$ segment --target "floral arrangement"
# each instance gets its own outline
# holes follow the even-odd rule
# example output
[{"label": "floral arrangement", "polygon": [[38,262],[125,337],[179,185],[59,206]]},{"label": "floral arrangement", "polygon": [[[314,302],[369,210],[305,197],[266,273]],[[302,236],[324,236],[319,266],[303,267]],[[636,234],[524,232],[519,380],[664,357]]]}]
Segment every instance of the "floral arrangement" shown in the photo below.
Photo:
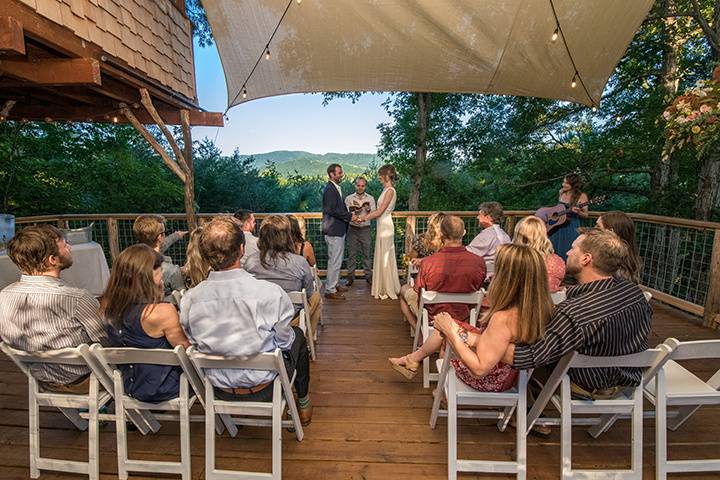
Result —
[{"label": "floral arrangement", "polygon": [[666,141],[663,156],[666,160],[674,150],[682,148],[691,143],[697,147],[698,156],[702,155],[710,145],[712,145],[720,139],[720,67],[715,67],[711,80],[699,80],[695,86],[676,98],[669,107],[665,109],[662,116],[666,123],[665,128]]}]

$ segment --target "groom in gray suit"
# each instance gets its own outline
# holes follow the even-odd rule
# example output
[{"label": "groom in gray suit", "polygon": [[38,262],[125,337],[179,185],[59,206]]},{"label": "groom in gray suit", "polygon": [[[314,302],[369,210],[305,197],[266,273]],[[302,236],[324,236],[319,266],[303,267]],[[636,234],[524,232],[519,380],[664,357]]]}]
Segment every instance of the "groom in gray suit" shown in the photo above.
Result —
[{"label": "groom in gray suit", "polygon": [[337,300],[346,300],[342,292],[347,291],[347,287],[339,285],[340,271],[344,252],[345,236],[348,229],[349,222],[355,219],[355,215],[350,213],[343,200],[340,184],[343,177],[342,167],[338,164],[331,164],[327,169],[329,180],[323,189],[323,208],[322,227],[325,241],[328,247],[328,259],[325,298]]}]

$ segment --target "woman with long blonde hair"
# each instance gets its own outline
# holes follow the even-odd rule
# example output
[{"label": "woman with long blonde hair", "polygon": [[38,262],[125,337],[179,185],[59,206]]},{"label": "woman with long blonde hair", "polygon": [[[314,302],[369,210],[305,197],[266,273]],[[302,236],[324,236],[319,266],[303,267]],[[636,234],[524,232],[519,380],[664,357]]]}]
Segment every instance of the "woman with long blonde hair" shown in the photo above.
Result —
[{"label": "woman with long blonde hair", "polygon": [[186,258],[186,262],[182,269],[185,279],[186,288],[192,288],[207,278],[210,270],[210,266],[203,258],[199,250],[199,241],[204,227],[198,227],[191,232],[187,248]]},{"label": "woman with long blonde hair", "polygon": [[[100,312],[105,318],[108,335],[112,346],[119,347],[152,348],[172,348],[180,344],[187,348],[190,344],[180,324],[177,310],[173,305],[163,302],[163,287],[162,270],[163,256],[145,244],[135,244],[122,251],[113,264],[113,268],[106,288],[100,300]],[[152,402],[160,402],[177,396],[181,371],[179,367],[143,364],[121,366],[124,385],[126,393],[141,401]]]},{"label": "woman with long blonde hair", "polygon": [[545,223],[540,219],[534,216],[529,216],[522,219],[516,224],[514,232],[513,243],[522,245],[526,245],[538,251],[544,257],[548,275],[548,286],[551,293],[561,290],[561,284],[565,276],[566,270],[565,262],[554,251],[553,246],[547,235],[547,229]]},{"label": "woman with long blonde hair", "polygon": [[537,251],[525,245],[505,244],[498,249],[494,277],[488,293],[491,308],[483,318],[480,328],[475,328],[450,316],[445,312],[437,314],[434,321],[434,332],[419,350],[403,357],[389,359],[393,368],[408,378],[412,378],[417,372],[420,361],[439,349],[444,341],[449,341],[459,360],[453,362],[458,377],[471,387],[484,391],[503,391],[512,388],[518,373],[502,361],[510,345],[516,343],[533,343],[543,337],[545,326],[553,313],[553,306],[547,286],[547,276],[544,259]]}]

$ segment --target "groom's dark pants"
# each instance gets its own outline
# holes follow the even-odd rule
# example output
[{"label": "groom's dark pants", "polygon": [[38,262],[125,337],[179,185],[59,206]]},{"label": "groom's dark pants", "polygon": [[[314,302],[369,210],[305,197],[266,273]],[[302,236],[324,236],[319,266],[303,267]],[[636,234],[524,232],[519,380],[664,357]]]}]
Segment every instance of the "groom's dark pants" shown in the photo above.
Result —
[{"label": "groom's dark pants", "polygon": [[347,278],[354,279],[357,260],[358,250],[362,254],[365,276],[366,279],[371,279],[372,275],[372,264],[371,247],[372,243],[370,226],[358,227],[350,225],[348,230],[347,237],[348,258],[347,259]]}]

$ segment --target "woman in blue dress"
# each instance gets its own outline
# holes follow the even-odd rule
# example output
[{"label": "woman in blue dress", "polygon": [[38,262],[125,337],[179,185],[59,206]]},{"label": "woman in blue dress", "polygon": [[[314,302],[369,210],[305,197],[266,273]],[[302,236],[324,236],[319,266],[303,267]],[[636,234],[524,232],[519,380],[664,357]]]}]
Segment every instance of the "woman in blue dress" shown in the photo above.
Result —
[{"label": "woman in blue dress", "polygon": [[[155,348],[170,349],[178,345],[189,347],[189,342],[180,324],[177,311],[173,305],[163,302],[162,262],[164,257],[145,244],[136,244],[125,249],[114,262],[112,272],[105,291],[101,299],[101,312],[104,316],[109,338],[113,347]],[[156,403],[177,397],[181,372],[179,367],[145,364],[121,365],[125,393],[140,401]]]},{"label": "woman in blue dress", "polygon": [[565,176],[559,194],[559,202],[572,211],[567,214],[567,221],[550,233],[550,237],[554,250],[564,261],[567,261],[567,253],[570,249],[572,244],[579,235],[578,230],[581,220],[588,217],[588,206],[577,207],[578,204],[586,204],[588,201],[588,197],[582,190],[583,185],[580,175],[573,173]]}]

